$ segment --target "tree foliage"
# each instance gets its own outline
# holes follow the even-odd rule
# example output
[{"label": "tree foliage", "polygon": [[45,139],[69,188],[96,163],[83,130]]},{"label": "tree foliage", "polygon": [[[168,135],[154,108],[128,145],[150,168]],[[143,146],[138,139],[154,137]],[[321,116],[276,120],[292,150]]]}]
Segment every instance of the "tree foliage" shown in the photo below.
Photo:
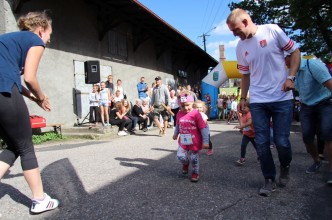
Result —
[{"label": "tree foliage", "polygon": [[233,3],[229,4],[230,9],[241,8],[247,11],[250,15],[254,23],[259,24],[273,23],[277,24],[295,41],[300,45],[300,51],[308,55],[313,54],[325,61],[332,62],[332,0],[270,0],[266,1],[258,0],[245,0],[238,3]]}]

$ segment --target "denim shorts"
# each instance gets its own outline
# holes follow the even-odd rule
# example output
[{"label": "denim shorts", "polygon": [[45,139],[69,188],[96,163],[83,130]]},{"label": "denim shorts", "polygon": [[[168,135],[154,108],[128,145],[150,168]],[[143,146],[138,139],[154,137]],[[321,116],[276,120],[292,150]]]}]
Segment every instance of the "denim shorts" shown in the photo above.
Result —
[{"label": "denim shorts", "polygon": [[107,100],[99,100],[99,106],[109,107],[107,106],[109,105]]},{"label": "denim shorts", "polygon": [[320,134],[319,135],[322,141],[332,141],[332,99],[324,100],[313,106],[309,106],[304,104],[301,105],[300,115],[300,119],[301,123],[303,139],[304,143],[313,143],[316,134]]}]

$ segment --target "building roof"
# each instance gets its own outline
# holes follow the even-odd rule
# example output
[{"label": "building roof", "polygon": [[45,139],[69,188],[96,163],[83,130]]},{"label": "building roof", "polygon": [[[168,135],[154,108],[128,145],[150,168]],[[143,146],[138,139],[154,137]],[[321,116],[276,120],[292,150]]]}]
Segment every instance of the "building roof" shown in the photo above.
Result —
[{"label": "building roof", "polygon": [[111,29],[120,23],[125,22],[132,23],[136,33],[134,43],[134,49],[138,48],[140,44],[151,37],[155,39],[157,49],[158,57],[163,51],[171,49],[176,54],[187,57],[189,59],[199,61],[199,63],[207,68],[216,66],[219,63],[212,57],[188,38],[166,22],[153,12],[136,0],[83,0],[94,9],[97,15],[98,22],[100,22],[99,37],[101,40],[105,34]]},{"label": "building roof", "polygon": [[[183,34],[170,25],[153,12],[136,0],[83,0],[96,14],[98,22],[98,30],[99,40],[102,40],[106,33],[113,28],[122,23],[125,22],[133,24],[134,46],[135,51],[142,43],[151,38],[153,38],[155,43],[157,54],[157,59],[164,51],[171,50],[173,53],[173,59],[177,60],[177,56],[183,58],[187,58],[188,62],[184,65],[187,66],[193,62],[197,65],[206,69],[216,66],[219,62],[212,57]],[[13,7],[14,11],[19,10],[20,5],[29,0],[15,0],[13,3]]]}]

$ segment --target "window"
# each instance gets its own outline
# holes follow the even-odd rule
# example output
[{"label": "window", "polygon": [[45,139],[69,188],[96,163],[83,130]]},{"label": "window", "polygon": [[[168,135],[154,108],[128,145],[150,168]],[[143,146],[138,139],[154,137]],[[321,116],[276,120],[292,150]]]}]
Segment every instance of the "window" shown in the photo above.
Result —
[{"label": "window", "polygon": [[109,53],[113,55],[117,58],[127,59],[128,55],[127,46],[127,40],[126,35],[114,31],[110,31],[108,32],[109,38]]}]

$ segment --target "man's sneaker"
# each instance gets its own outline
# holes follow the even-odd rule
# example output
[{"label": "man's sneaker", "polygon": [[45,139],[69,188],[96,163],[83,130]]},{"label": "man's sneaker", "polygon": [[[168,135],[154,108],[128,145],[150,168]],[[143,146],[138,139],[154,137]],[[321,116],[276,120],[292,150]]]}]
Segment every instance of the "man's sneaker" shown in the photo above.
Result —
[{"label": "man's sneaker", "polygon": [[119,131],[118,134],[118,136],[126,136],[128,134],[124,131]]},{"label": "man's sneaker", "polygon": [[182,168],[182,173],[184,174],[188,174],[189,170],[189,164],[185,165],[183,165]]},{"label": "man's sneaker", "polygon": [[285,167],[281,166],[280,167],[279,183],[280,188],[281,187],[285,187],[289,181],[290,177],[289,179],[289,173],[290,167],[289,165]]},{"label": "man's sneaker", "polygon": [[235,162],[237,164],[235,165],[241,166],[245,164],[245,158],[241,158]]},{"label": "man's sneaker", "polygon": [[259,190],[259,195],[263,196],[268,197],[276,190],[276,185],[275,181],[273,181],[270,179],[265,179],[265,183],[263,187]]},{"label": "man's sneaker", "polygon": [[330,171],[329,173],[328,171],[328,176],[327,183],[328,185],[332,185],[332,171]]},{"label": "man's sneaker", "polygon": [[191,182],[198,182],[199,178],[199,174],[193,173],[191,177]]},{"label": "man's sneaker", "polygon": [[31,208],[30,210],[32,214],[38,214],[47,211],[52,210],[58,207],[59,203],[59,201],[55,199],[53,199],[45,193],[44,194],[45,196],[43,200],[34,200],[33,198]]},{"label": "man's sneaker", "polygon": [[306,172],[308,174],[315,173],[319,172],[320,168],[322,165],[322,161],[318,161],[320,162],[316,162],[307,169]]},{"label": "man's sneaker", "polygon": [[210,156],[211,155],[214,153],[212,149],[208,149],[207,154],[208,155]]}]

